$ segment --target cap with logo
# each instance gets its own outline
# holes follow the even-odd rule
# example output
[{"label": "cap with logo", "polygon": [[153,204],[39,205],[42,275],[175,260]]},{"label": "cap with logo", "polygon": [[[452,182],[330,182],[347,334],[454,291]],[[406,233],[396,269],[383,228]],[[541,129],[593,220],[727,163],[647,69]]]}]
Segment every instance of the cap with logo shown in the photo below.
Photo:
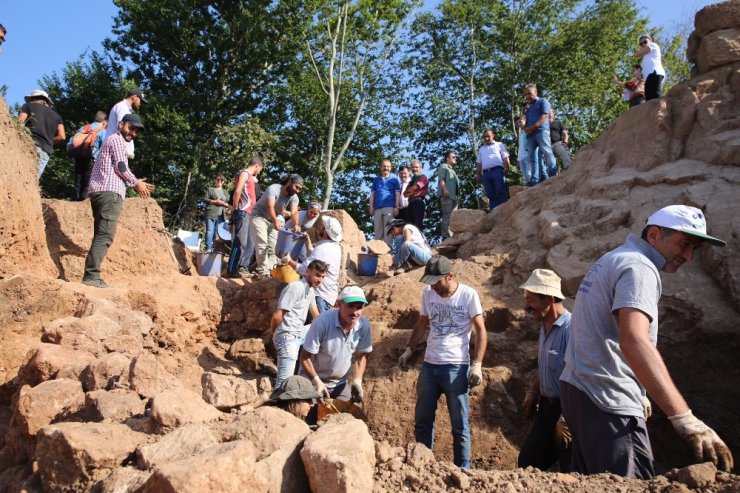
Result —
[{"label": "cap with logo", "polygon": [[344,287],[340,293],[339,299],[345,303],[361,302],[366,304],[368,303],[363,290],[359,286],[353,285]]},{"label": "cap with logo", "polygon": [[136,96],[140,98],[143,103],[148,103],[141,90],[137,87],[132,89],[128,92],[127,97],[134,96]]},{"label": "cap with logo", "polygon": [[525,283],[520,286],[520,288],[534,293],[561,299],[566,299],[561,290],[561,279],[554,271],[546,269],[535,269]]},{"label": "cap with logo", "polygon": [[701,210],[694,207],[682,205],[672,205],[663,208],[657,211],[650,216],[647,221],[646,226],[658,226],[667,228],[700,238],[705,241],[713,245],[722,247],[726,246],[726,242],[710,235],[706,234],[707,225],[705,216]]},{"label": "cap with logo", "polygon": [[449,275],[452,271],[452,266],[450,260],[446,257],[442,255],[435,255],[429,259],[426,265],[424,274],[421,279],[421,282],[431,285],[435,284],[443,277]]}]

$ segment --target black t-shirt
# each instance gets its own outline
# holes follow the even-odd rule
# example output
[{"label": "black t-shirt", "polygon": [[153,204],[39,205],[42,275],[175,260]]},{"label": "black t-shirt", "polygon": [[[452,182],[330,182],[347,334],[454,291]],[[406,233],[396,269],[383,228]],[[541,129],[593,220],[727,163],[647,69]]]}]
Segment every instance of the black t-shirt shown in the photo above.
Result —
[{"label": "black t-shirt", "polygon": [[53,148],[53,140],[56,135],[58,125],[64,123],[59,114],[44,104],[32,102],[24,104],[21,108],[21,112],[29,115],[26,124],[30,129],[33,139],[39,147],[48,154],[52,154]]},{"label": "black t-shirt", "polygon": [[551,144],[562,141],[562,133],[566,130],[564,126],[560,120],[555,119],[554,121],[550,122],[550,130]]}]

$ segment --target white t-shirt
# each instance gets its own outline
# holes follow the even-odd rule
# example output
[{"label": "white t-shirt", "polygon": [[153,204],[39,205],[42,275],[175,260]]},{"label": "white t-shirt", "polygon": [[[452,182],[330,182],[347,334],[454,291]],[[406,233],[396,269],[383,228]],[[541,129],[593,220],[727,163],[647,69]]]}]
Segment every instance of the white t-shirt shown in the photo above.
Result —
[{"label": "white t-shirt", "polygon": [[469,364],[469,347],[472,328],[472,318],[483,313],[479,296],[475,290],[464,284],[458,283],[458,288],[450,298],[442,298],[428,285],[423,290],[420,314],[429,317],[430,327],[424,361],[433,364]]},{"label": "white t-shirt", "polygon": [[416,226],[411,224],[408,224],[403,227],[403,232],[407,231],[411,231],[412,235],[410,241],[414,244],[426,250],[427,251],[431,252],[431,247],[428,245],[424,236]]},{"label": "white t-shirt", "polygon": [[504,160],[509,157],[509,155],[503,143],[494,141],[491,145],[485,144],[479,148],[477,162],[481,164],[482,171],[499,166],[504,167]]},{"label": "white t-shirt", "polygon": [[665,71],[662,65],[662,57],[660,48],[655,42],[648,42],[646,45],[651,51],[643,56],[641,62],[643,77],[647,78],[653,71],[658,75],[665,76]]},{"label": "white t-shirt", "polygon": [[519,132],[518,143],[518,161],[522,161],[526,160],[528,156],[527,143],[527,138],[526,134],[522,128]]},{"label": "white t-shirt", "polygon": [[401,208],[405,208],[408,207],[408,202],[410,200],[403,195],[411,181],[410,177],[406,182],[402,181],[399,177],[399,181],[401,182],[400,200],[401,198]]},{"label": "white t-shirt", "polygon": [[[122,120],[125,115],[133,113],[133,109],[129,102],[124,99],[113,106],[108,115],[108,121],[106,139],[115,133],[121,120]],[[135,149],[134,140],[126,143],[126,149],[128,154],[134,154]]]},{"label": "white t-shirt", "polygon": [[342,250],[340,244],[331,240],[323,240],[316,243],[312,252],[296,269],[299,274],[305,275],[308,265],[314,260],[321,260],[327,263],[329,267],[323,281],[315,290],[316,294],[331,306],[335,304],[338,295],[339,287],[339,277],[342,254]]}]

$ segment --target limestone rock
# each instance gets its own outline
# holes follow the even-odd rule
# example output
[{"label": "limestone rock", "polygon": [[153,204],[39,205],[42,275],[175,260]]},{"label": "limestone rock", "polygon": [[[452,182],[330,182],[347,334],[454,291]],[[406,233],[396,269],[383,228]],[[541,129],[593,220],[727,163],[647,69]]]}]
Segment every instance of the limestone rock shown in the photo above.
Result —
[{"label": "limestone rock", "polygon": [[674,469],[665,475],[668,479],[682,483],[693,489],[705,488],[715,482],[717,472],[717,468],[710,462],[694,464],[681,469]]},{"label": "limestone rock", "polygon": [[405,457],[405,450],[401,447],[393,447],[385,440],[379,442],[375,441],[375,450],[376,462],[380,464],[385,463],[397,457]]},{"label": "limestone rock", "polygon": [[41,429],[38,434],[36,453],[43,488],[47,491],[60,491],[83,490],[89,488],[93,483],[109,474],[110,470],[121,466],[128,456],[133,453],[138,445],[146,439],[145,435],[133,431],[125,425],[109,423],[70,423],[52,425]]},{"label": "limestone rock", "polygon": [[695,18],[695,33],[698,37],[702,37],[714,31],[740,26],[740,4],[736,1],[726,1],[708,5],[697,12]]},{"label": "limestone rock", "polygon": [[98,493],[132,493],[139,490],[143,486],[151,473],[138,470],[132,467],[122,467],[112,471],[107,477],[96,483],[92,490]]},{"label": "limestone rock", "polygon": [[185,459],[158,466],[142,488],[142,493],[172,493],[186,491],[192,493],[210,493],[216,491],[226,493],[261,493],[267,490],[267,482],[255,470],[254,445],[248,441],[235,441],[209,447],[199,454]]},{"label": "limestone rock", "polygon": [[144,414],[145,409],[145,401],[142,401],[137,393],[126,389],[118,389],[111,391],[101,390],[89,392],[85,395],[85,404],[93,420],[99,421],[122,422],[132,416]]},{"label": "limestone rock", "polygon": [[390,248],[387,243],[381,240],[369,240],[367,244],[368,251],[373,254],[380,255],[387,254],[390,252]]},{"label": "limestone rock", "polygon": [[241,338],[232,343],[227,353],[227,358],[237,363],[242,370],[247,373],[258,372],[262,370],[268,360],[265,350],[264,344],[261,338]]},{"label": "limestone rock", "polygon": [[98,356],[104,352],[102,342],[109,338],[121,334],[121,327],[117,322],[103,315],[96,314],[92,316],[83,318],[69,317],[59,319],[44,325],[42,333],[42,341],[57,344],[68,347],[85,350]]},{"label": "limestone rock", "polygon": [[703,37],[700,43],[697,55],[697,62],[699,70],[703,73],[718,67],[732,63],[740,60],[740,28],[732,28],[715,31]]},{"label": "limestone rock", "polygon": [[150,316],[140,311],[126,308],[120,308],[110,301],[105,299],[88,300],[75,316],[84,318],[99,315],[117,321],[124,331],[136,332],[142,335],[148,335],[153,326],[153,322]]},{"label": "limestone rock", "polygon": [[452,212],[450,223],[450,228],[453,233],[477,232],[477,228],[479,223],[486,215],[485,211],[481,210],[467,209],[458,209]]},{"label": "limestone rock", "polygon": [[224,410],[244,405],[256,403],[262,399],[257,383],[256,379],[248,379],[238,376],[228,375],[224,375],[213,372],[205,372],[202,378],[202,392],[203,400],[219,409]]},{"label": "limestone rock", "polygon": [[151,416],[153,421],[166,428],[173,428],[190,423],[199,423],[216,419],[222,415],[216,408],[203,401],[200,396],[189,390],[177,387],[166,390],[154,396],[151,405]]},{"label": "limestone rock", "polygon": [[129,383],[129,369],[131,362],[127,357],[119,353],[108,353],[95,360],[82,372],[81,377],[84,388],[88,391],[103,389],[107,390],[118,387],[128,387]]},{"label": "limestone rock", "polygon": [[301,455],[309,480],[312,492],[324,492],[328,493],[339,492],[373,491],[373,474],[375,463],[374,443],[365,424],[347,414],[335,414],[329,416],[324,424],[315,432],[306,438]]},{"label": "limestone rock", "polygon": [[52,344],[41,343],[35,346],[28,351],[25,362],[21,367],[18,375],[21,382],[29,385],[34,386],[44,381],[55,378],[60,370],[81,364],[88,364],[95,358],[92,354],[85,351],[76,350]]},{"label": "limestone rock", "polygon": [[417,442],[415,443],[411,443],[407,445],[407,456],[406,461],[408,465],[417,469],[422,469],[428,464],[435,462],[435,458],[433,452],[423,444]]},{"label": "limestone rock", "polygon": [[150,398],[170,387],[174,385],[174,379],[172,376],[158,360],[157,357],[149,353],[144,353],[132,359],[129,371],[129,384],[131,389],[135,391],[141,396],[146,398]]},{"label": "limestone rock", "polygon": [[215,434],[202,424],[190,424],[181,427],[164,436],[157,442],[139,447],[136,452],[138,466],[143,469],[152,469],[158,465],[181,460],[200,453],[207,448],[218,443]]}]

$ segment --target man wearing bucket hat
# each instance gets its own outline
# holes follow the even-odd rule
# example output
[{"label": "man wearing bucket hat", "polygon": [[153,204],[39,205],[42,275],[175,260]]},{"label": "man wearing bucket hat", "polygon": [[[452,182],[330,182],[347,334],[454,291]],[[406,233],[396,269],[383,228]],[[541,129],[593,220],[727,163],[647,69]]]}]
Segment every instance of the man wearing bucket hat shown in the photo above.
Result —
[{"label": "man wearing bucket hat", "polygon": [[292,375],[285,379],[278,386],[276,383],[276,389],[267,404],[275,405],[301,419],[305,420],[311,408],[314,404],[314,400],[320,398],[320,396],[313,386],[310,380],[300,375]]},{"label": "man wearing bucket hat", "polygon": [[631,233],[623,245],[602,256],[585,276],[579,288],[574,307],[565,368],[561,376],[561,397],[563,412],[572,432],[572,471],[589,474],[609,472],[632,478],[647,479],[654,475],[653,456],[644,418],[643,401],[646,392],[667,416],[677,433],[690,444],[698,461],[710,460],[727,472],[733,468],[733,459],[729,449],[713,430],[694,416],[675,385],[656,347],[658,327],[658,305],[662,288],[660,272],[673,273],[692,258],[696,250],[705,242],[715,246],[726,246],[725,242],[707,234],[704,213],[697,208],[681,205],[672,205],[660,209],[649,217],[640,237]]},{"label": "man wearing bucket hat", "polygon": [[145,179],[139,179],[129,170],[126,143],[134,140],[140,131],[145,128],[138,116],[131,114],[124,116],[115,133],[102,144],[92,171],[89,187],[89,191],[94,221],[94,236],[85,263],[83,284],[100,288],[109,287],[100,276],[100,267],[114,238],[118,220],[126,193],[126,187],[132,187],[143,198],[148,198],[155,185],[146,183]]},{"label": "man wearing bucket hat", "polygon": [[66,136],[63,121],[59,114],[51,108],[52,101],[44,90],[34,90],[24,98],[26,102],[21,108],[18,119],[19,123],[26,123],[30,130],[32,138],[37,147],[38,165],[38,176],[41,177],[47,165],[53,150],[53,146],[66,141]]},{"label": "man wearing bucket hat", "polygon": [[[317,392],[324,398],[332,398],[362,403],[364,399],[362,380],[366,366],[367,354],[373,351],[369,321],[361,313],[367,302],[363,290],[358,286],[345,286],[339,296],[338,309],[325,312],[313,321],[306,335],[300,357],[301,366],[299,374],[311,379]],[[351,385],[347,385],[351,375]]]},{"label": "man wearing bucket hat", "polygon": [[322,216],[316,227],[319,240],[314,246],[307,237],[307,248],[308,256],[304,261],[299,263],[295,261],[287,254],[281,259],[281,263],[291,265],[300,275],[305,275],[308,267],[313,260],[321,260],[329,266],[324,280],[316,289],[316,307],[320,313],[330,310],[336,302],[339,289],[339,279],[342,250],[340,243],[343,238],[343,232],[341,224],[335,217]]},{"label": "man wearing bucket hat", "polygon": [[[392,270],[386,273],[387,277],[404,273],[406,269],[409,265],[424,266],[432,256],[432,250],[421,231],[413,224],[407,224],[405,220],[401,219],[396,219],[388,225],[388,234],[394,238],[393,243],[395,252],[393,259]],[[406,263],[407,267],[403,267]]]},{"label": "man wearing bucket hat", "polygon": [[[125,98],[113,106],[108,115],[108,133],[106,139],[113,135],[116,131],[119,124],[127,114],[138,113],[142,103],[148,103],[140,89],[137,87],[129,90]],[[134,142],[130,141],[126,145],[129,160],[134,158],[135,149]]]},{"label": "man wearing bucket hat", "polygon": [[[409,360],[416,345],[420,343],[427,329],[429,333],[424,359],[417,383],[417,400],[415,410],[415,440],[433,450],[434,440],[434,424],[437,405],[440,395],[445,395],[452,426],[454,464],[462,468],[470,469],[471,440],[468,422],[469,406],[469,389],[482,383],[482,361],[485,353],[487,338],[479,295],[474,289],[457,281],[452,271],[451,262],[441,254],[431,258],[427,264],[421,282],[427,284],[423,290],[419,319],[414,327],[406,348],[399,360],[399,367],[404,371],[409,370]],[[469,353],[470,340],[473,329],[475,330],[475,351],[471,361]]]},{"label": "man wearing bucket hat", "polygon": [[570,448],[561,446],[563,440],[556,441],[556,424],[561,416],[560,391],[560,383],[559,379],[565,364],[564,357],[569,338],[571,314],[561,303],[565,298],[561,290],[561,280],[554,271],[543,269],[535,269],[525,283],[519,287],[524,290],[525,310],[540,323],[538,349],[538,372],[523,403],[524,413],[527,418],[535,415],[533,424],[518,457],[518,467],[524,468],[530,466],[547,471],[555,462],[560,461],[560,471],[568,471]]}]

